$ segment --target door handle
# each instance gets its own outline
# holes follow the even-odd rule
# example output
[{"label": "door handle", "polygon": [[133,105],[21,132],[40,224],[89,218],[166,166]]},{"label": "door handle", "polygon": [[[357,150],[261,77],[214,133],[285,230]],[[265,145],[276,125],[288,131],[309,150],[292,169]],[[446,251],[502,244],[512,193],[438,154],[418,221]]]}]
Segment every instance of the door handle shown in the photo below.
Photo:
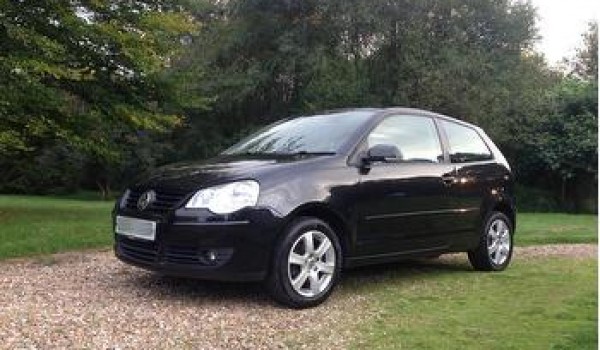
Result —
[{"label": "door handle", "polygon": [[456,177],[452,175],[447,174],[443,174],[441,178],[443,183],[447,186],[449,186],[453,184],[456,180]]}]

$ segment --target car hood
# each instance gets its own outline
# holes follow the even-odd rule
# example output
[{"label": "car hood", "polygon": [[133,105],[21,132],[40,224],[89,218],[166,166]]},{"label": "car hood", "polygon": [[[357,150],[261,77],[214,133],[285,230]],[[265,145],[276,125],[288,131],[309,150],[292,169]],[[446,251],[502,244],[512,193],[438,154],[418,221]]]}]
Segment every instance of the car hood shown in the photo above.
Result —
[{"label": "car hood", "polygon": [[233,181],[247,179],[256,179],[260,181],[261,177],[298,166],[302,163],[313,162],[319,158],[325,158],[322,156],[222,156],[203,161],[180,162],[164,166],[157,169],[137,182],[134,187],[143,188],[157,188],[178,191],[191,191]]}]

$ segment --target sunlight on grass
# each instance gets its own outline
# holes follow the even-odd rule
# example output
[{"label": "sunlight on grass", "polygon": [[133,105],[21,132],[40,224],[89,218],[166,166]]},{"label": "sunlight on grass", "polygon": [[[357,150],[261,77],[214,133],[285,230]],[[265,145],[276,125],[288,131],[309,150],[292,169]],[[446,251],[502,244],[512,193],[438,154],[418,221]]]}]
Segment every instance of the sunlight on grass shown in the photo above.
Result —
[{"label": "sunlight on grass", "polygon": [[517,221],[517,229],[515,237],[515,245],[551,244],[556,243],[593,243],[597,242],[597,216],[593,215],[580,215],[553,213],[524,213],[518,214]]},{"label": "sunlight on grass", "polygon": [[65,199],[60,199],[49,197],[11,196],[0,196],[0,258],[6,258],[30,255],[45,254],[77,249],[109,246],[113,239],[111,229],[111,218],[110,214],[114,201],[92,201]]},{"label": "sunlight on grass", "polygon": [[595,349],[597,338],[597,271],[595,259],[584,260],[551,258],[517,260],[507,271],[500,273],[479,273],[471,271],[465,263],[435,263],[414,267],[400,267],[393,270],[388,269],[375,283],[361,283],[362,287],[370,290],[369,298],[377,311],[376,316],[359,327],[360,335],[354,348],[398,349]]}]

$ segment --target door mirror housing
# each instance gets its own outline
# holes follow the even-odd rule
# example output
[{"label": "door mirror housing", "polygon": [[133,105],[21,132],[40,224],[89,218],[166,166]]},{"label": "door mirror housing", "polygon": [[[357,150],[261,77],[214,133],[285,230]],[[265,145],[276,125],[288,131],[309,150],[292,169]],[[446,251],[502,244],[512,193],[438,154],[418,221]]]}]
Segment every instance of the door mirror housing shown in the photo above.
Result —
[{"label": "door mirror housing", "polygon": [[402,154],[398,147],[394,145],[390,144],[378,144],[371,147],[367,152],[366,156],[364,160],[368,162],[398,162],[402,161]]}]

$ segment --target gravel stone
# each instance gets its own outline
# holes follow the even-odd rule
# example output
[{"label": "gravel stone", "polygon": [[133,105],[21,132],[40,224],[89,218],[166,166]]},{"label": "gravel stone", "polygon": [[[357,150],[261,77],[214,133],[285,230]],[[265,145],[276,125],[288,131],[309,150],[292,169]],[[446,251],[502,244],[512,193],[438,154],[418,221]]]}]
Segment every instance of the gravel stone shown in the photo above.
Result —
[{"label": "gravel stone", "polygon": [[364,296],[336,293],[323,306],[307,310],[289,310],[274,304],[259,284],[220,283],[171,278],[152,273],[123,264],[114,257],[111,251],[56,254],[50,257],[14,260],[1,263],[0,288],[2,292],[0,300],[0,348],[52,349],[56,348],[149,349],[175,348],[204,349],[267,349],[299,348],[308,336],[312,338],[309,347],[332,348],[343,347],[350,334],[345,325],[349,323],[347,310],[357,310],[364,301]]},{"label": "gravel stone", "polygon": [[598,250],[596,244],[563,244],[559,245],[541,245],[518,248],[515,256],[519,257],[522,255],[526,257],[542,257],[546,256],[565,257],[585,259],[598,257]]},{"label": "gravel stone", "polygon": [[[306,310],[290,310],[274,304],[259,284],[221,283],[165,277],[123,264],[114,257],[111,250],[67,253],[37,258],[15,259],[0,263],[0,348],[15,349],[97,348],[108,349],[284,349],[289,348],[312,349],[345,349],[352,340],[356,325],[362,320],[376,316],[376,311],[369,307],[368,289],[353,290],[358,286],[380,279],[373,268],[349,272],[340,287],[324,305]],[[583,245],[559,245],[516,248],[515,257],[562,256],[580,258],[597,257],[597,245]],[[459,259],[455,254],[448,259]]]}]

